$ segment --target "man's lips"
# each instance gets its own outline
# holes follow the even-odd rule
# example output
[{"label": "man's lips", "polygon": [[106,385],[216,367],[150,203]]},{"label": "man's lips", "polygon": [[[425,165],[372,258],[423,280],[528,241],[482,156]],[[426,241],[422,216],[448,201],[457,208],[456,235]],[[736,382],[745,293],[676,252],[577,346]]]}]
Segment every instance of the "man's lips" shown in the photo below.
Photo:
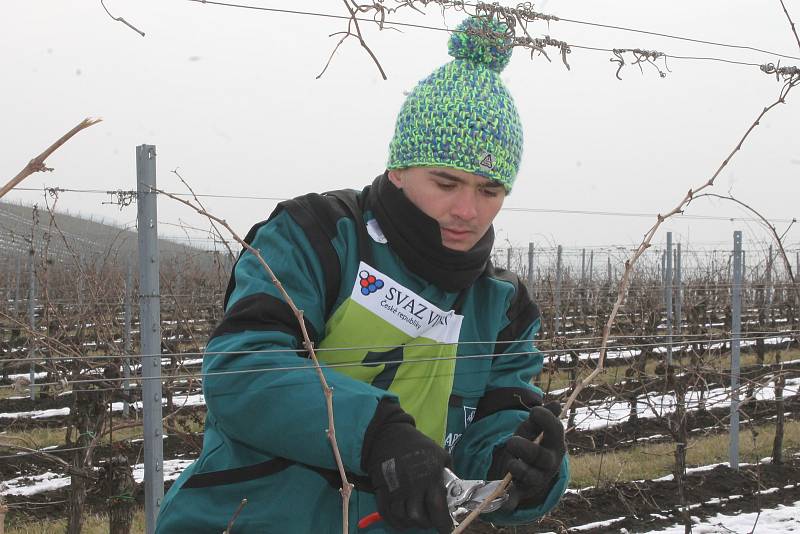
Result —
[{"label": "man's lips", "polygon": [[470,230],[454,229],[446,228],[442,228],[442,232],[445,237],[452,239],[463,239],[474,233]]}]

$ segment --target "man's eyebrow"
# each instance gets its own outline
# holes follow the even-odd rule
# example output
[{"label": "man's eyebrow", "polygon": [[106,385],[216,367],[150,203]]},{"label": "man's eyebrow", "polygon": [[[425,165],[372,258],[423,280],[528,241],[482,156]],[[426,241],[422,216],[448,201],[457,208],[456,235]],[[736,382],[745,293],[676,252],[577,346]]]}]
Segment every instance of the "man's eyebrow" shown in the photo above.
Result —
[{"label": "man's eyebrow", "polygon": [[[450,173],[446,171],[437,170],[435,171],[431,171],[431,174],[441,178],[460,183],[465,183],[466,181],[459,176]],[[479,187],[490,188],[496,188],[503,187],[503,184],[495,180],[490,180],[484,183],[480,184],[479,183]]]},{"label": "man's eyebrow", "polygon": [[456,182],[462,183],[466,182],[462,178],[456,175],[450,173],[446,171],[435,170],[430,173],[433,175]]}]

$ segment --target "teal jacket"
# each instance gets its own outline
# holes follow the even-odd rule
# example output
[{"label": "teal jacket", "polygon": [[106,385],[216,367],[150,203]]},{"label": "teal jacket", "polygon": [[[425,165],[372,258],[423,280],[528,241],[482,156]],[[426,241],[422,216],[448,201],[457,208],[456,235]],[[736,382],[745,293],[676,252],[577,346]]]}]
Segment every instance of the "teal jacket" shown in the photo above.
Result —
[{"label": "teal jacket", "polygon": [[[472,286],[458,293],[447,293],[411,272],[390,248],[370,212],[364,210],[365,192],[344,191],[308,195],[280,204],[268,220],[253,227],[245,240],[259,250],[299,309],[303,310],[305,327],[324,366],[323,373],[333,392],[335,435],[345,469],[356,486],[348,507],[350,532],[358,532],[357,522],[377,509],[361,464],[362,441],[380,399],[394,397],[413,416],[419,428],[453,454],[454,471],[464,479],[485,479],[494,448],[508,439],[527,416],[529,407],[541,401],[541,392],[530,381],[542,368],[542,357],[531,343],[540,326],[539,312],[515,274],[489,266]],[[326,402],[317,372],[305,350],[298,321],[254,254],[242,252],[228,286],[225,316],[208,343],[203,364],[203,388],[207,409],[203,448],[199,459],[184,471],[162,501],[157,527],[158,533],[222,533],[243,499],[247,499],[232,532],[342,533],[341,485],[327,431],[329,426]],[[565,458],[557,481],[543,505],[504,515],[494,513],[482,517],[498,525],[522,524],[537,519],[556,504],[568,484],[568,462]],[[381,521],[359,532],[375,534],[394,531]]]}]

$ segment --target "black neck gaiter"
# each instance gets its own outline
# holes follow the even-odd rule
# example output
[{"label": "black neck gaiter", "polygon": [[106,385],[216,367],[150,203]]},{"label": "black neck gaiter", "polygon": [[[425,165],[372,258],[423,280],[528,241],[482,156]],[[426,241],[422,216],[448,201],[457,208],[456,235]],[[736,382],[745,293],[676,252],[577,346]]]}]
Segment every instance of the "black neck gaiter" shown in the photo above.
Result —
[{"label": "black neck gaiter", "polygon": [[448,249],[442,245],[441,232],[438,222],[424,213],[409,200],[401,189],[397,188],[388,178],[388,172],[374,179],[369,197],[367,207],[372,210],[378,223],[392,248],[411,271],[448,292],[456,292],[468,287],[484,272],[490,257],[494,237],[492,226],[472,249],[465,252]]}]

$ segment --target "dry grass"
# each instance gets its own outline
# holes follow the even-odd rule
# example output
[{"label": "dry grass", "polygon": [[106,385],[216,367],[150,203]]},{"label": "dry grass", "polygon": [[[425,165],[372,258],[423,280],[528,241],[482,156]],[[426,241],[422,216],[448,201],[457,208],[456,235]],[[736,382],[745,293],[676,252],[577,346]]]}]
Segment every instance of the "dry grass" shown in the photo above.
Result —
[{"label": "dry grass", "polygon": [[[60,519],[60,520],[20,522],[9,523],[6,529],[7,534],[62,534],[66,531],[67,523],[67,519]],[[104,514],[86,514],[82,531],[83,534],[104,534],[109,532],[108,516]],[[143,510],[138,509],[134,515],[131,531],[132,534],[137,534],[145,532],[145,522]]]},{"label": "dry grass", "polygon": [[[549,376],[545,370],[541,377],[541,388],[550,391],[570,387],[569,372],[561,370]],[[627,366],[609,367],[594,380],[594,384],[605,384],[612,385],[621,381],[626,380],[625,373]],[[719,371],[730,370],[730,353],[717,353],[712,357],[706,356],[703,361],[704,367]],[[781,352],[781,360],[785,362],[800,358],[800,348],[795,348],[788,350],[767,350],[764,361],[769,364],[776,362],[776,352]],[[741,354],[740,365],[744,367],[757,364],[757,357],[755,353],[750,351]],[[655,367],[660,363],[653,358],[646,363],[645,374],[651,377],[655,376]],[[579,373],[579,380],[589,374],[592,369],[585,367]]]},{"label": "dry grass", "polygon": [[[618,452],[610,452],[580,455],[571,457],[572,476],[571,487],[576,488],[606,484],[611,482],[652,479],[661,477],[671,473],[674,462],[675,442],[656,444],[648,444]],[[729,434],[725,433],[690,439],[687,454],[687,465],[692,466],[705,465],[728,461]],[[774,424],[753,426],[756,436],[750,428],[743,428],[740,433],[740,462],[754,462],[763,457],[771,456],[774,437]],[[783,447],[784,451],[800,449],[800,421],[788,421],[785,426]]]},{"label": "dry grass", "polygon": [[20,396],[12,387],[8,386],[2,386],[0,389],[0,400],[7,399],[11,397]]},{"label": "dry grass", "polygon": [[[571,487],[576,488],[607,484],[611,482],[660,478],[671,473],[674,456],[674,442],[661,444],[646,445],[623,451],[581,455],[571,457],[572,475]],[[727,461],[729,434],[722,434],[691,439],[687,457],[687,465],[705,465]],[[772,443],[774,436],[774,426],[770,425],[756,426],[757,436],[747,428],[741,432],[740,462],[754,462],[761,458],[771,455]],[[66,520],[46,521],[17,521],[9,523],[6,533],[11,534],[62,534],[66,529]],[[786,456],[793,450],[800,450],[800,422],[790,421],[785,425],[784,448]],[[87,515],[83,531],[86,534],[99,534],[108,532],[107,515]],[[144,512],[140,509],[135,512],[132,533],[141,533],[145,531]]]},{"label": "dry grass", "polygon": [[11,430],[0,432],[0,449],[5,445],[14,445],[37,449],[55,445],[60,445],[65,442],[66,428],[62,427],[60,428],[37,428],[18,432]]},{"label": "dry grass", "polygon": [[[66,427],[59,428],[38,428],[16,432],[12,430],[0,432],[0,450],[5,445],[14,445],[38,449],[46,447],[63,445],[65,441]],[[142,421],[138,420],[137,426],[118,430],[113,432],[113,442],[132,439],[141,439],[143,436]],[[189,425],[191,432],[203,432],[203,424],[188,417],[177,417]],[[106,434],[101,441],[102,444],[110,444],[112,436]],[[114,420],[115,426],[125,424],[125,420],[120,417]]]},{"label": "dry grass", "polygon": [[[66,427],[60,428],[38,428],[20,432],[8,431],[0,433],[0,448],[7,444],[39,449],[45,447],[62,445],[65,443]],[[124,429],[114,432],[113,441],[142,438],[143,432],[140,421],[138,426]],[[110,438],[107,436],[101,440],[101,443],[110,444]],[[116,421],[115,424],[120,424],[120,421]]]}]

